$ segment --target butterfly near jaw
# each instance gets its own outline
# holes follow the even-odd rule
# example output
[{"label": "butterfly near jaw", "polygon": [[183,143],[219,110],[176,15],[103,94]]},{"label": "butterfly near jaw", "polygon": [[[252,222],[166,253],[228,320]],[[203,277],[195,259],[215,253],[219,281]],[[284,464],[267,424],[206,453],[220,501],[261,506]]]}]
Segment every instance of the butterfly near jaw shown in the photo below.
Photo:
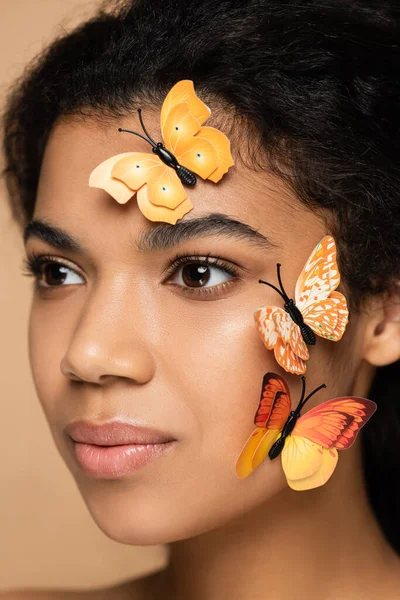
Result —
[{"label": "butterfly near jaw", "polygon": [[301,411],[308,400],[326,385],[322,384],[305,397],[305,377],[302,378],[303,384],[302,394],[296,409],[291,410],[291,397],[287,382],[279,375],[268,371],[263,378],[260,400],[254,419],[255,429],[245,443],[236,463],[236,475],[242,479],[251,474],[264,460],[268,456],[272,460],[281,455],[282,466],[288,485],[293,489],[299,491],[311,489],[324,485],[334,472],[338,459],[338,450],[348,449],[354,442],[358,433],[377,409],[376,402],[360,397],[348,396],[331,399],[313,408],[301,416]]},{"label": "butterfly near jaw", "polygon": [[326,388],[326,384],[322,384],[314,390],[305,398],[305,384],[306,378],[302,375],[302,380],[303,384],[301,397],[297,407],[295,410],[291,410],[287,419],[283,427],[279,438],[274,443],[268,453],[269,457],[271,460],[277,457],[282,451],[284,447],[286,439],[292,432],[296,425],[296,423],[300,416],[303,407],[310,398],[322,388]]},{"label": "butterfly near jaw", "polygon": [[268,350],[272,350],[279,365],[288,372],[303,375],[306,371],[306,361],[310,358],[307,346],[315,344],[317,336],[333,341],[340,341],[348,322],[348,311],[346,297],[336,290],[340,282],[340,276],[336,259],[336,245],[332,236],[325,236],[316,246],[305,265],[296,283],[294,299],[290,298],[283,287],[280,270],[281,264],[277,265],[280,289],[263,279],[258,281],[275,290],[284,301],[284,307],[271,306],[261,307],[254,312],[254,317],[261,339]]}]

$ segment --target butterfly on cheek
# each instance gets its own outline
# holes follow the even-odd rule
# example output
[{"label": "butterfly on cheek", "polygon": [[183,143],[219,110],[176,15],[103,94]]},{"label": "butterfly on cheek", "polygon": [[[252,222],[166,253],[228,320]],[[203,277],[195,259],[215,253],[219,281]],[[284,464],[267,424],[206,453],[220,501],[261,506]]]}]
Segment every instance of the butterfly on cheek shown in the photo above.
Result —
[{"label": "butterfly on cheek", "polygon": [[291,398],[289,389],[285,380],[277,374],[269,372],[264,375],[259,405],[254,418],[255,429],[246,442],[236,463],[236,472],[239,478],[245,478],[261,464],[268,454],[271,461],[281,455],[282,467],[288,484],[293,490],[301,491],[315,488],[324,485],[334,472],[338,459],[338,450],[347,449],[353,444],[359,431],[373,414],[377,408],[376,403],[365,398],[350,396],[331,399],[313,408],[301,417],[300,413],[306,402],[325,385],[323,383],[305,398],[305,379],[303,375],[303,388],[300,400],[295,410],[291,410]]},{"label": "butterfly on cheek", "polygon": [[340,340],[348,322],[348,311],[346,297],[336,290],[340,282],[340,276],[336,258],[336,245],[333,236],[325,236],[317,245],[311,254],[296,283],[294,300],[287,295],[281,281],[280,264],[277,265],[280,289],[265,281],[259,280],[279,293],[285,303],[283,308],[272,306],[261,307],[255,311],[254,318],[261,338],[267,349],[272,350],[279,365],[288,372],[296,374],[306,373],[306,362],[309,358],[308,345],[315,345],[316,335],[329,340],[336,341]]},{"label": "butterfly on cheek", "polygon": [[212,112],[195,94],[193,82],[189,80],[183,80],[176,83],[166,96],[161,109],[160,126],[163,142],[156,142],[147,132],[143,122],[140,109],[138,109],[140,122],[146,137],[134,131],[119,128],[119,131],[132,133],[147,141],[152,147],[152,153],[136,152],[126,152],[118,154],[100,163],[91,173],[89,179],[89,186],[104,189],[120,204],[124,204],[136,193],[138,206],[144,216],[151,221],[161,221],[174,224],[194,207],[183,185],[194,186],[197,181],[196,174],[202,178],[217,183],[234,163],[231,155],[229,139],[218,129],[202,125]]}]

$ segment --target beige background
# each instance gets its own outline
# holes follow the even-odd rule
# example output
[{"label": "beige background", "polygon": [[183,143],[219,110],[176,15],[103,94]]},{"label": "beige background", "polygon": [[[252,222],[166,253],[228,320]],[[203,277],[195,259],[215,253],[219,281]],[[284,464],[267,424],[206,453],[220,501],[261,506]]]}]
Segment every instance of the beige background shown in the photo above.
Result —
[{"label": "beige background", "polygon": [[[22,275],[23,246],[20,232],[12,220],[2,186],[0,192],[0,396],[1,410],[0,433],[0,591],[16,587],[57,587],[80,588],[104,586],[159,568],[165,563],[166,555],[164,547],[133,547],[117,543],[106,537],[93,522],[69,473],[54,445],[33,386],[27,352],[27,329],[31,292],[31,279]],[[73,25],[92,14],[99,2],[72,0],[0,0],[0,103],[3,108],[4,95],[10,82],[20,74],[26,62],[64,29],[70,30]]]}]

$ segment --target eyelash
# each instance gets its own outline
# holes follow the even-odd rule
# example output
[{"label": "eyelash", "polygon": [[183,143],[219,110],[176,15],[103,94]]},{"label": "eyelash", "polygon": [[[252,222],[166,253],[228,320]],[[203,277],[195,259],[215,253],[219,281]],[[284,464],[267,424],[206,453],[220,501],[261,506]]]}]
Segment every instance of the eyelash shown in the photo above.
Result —
[{"label": "eyelash", "polygon": [[[209,254],[204,257],[204,255],[194,254],[189,256],[184,254],[178,254],[172,259],[171,263],[163,272],[166,276],[164,281],[168,280],[172,275],[176,274],[179,269],[190,264],[217,268],[227,273],[237,279],[241,279],[239,271],[232,264],[217,256],[210,258]],[[41,274],[41,268],[43,265],[54,264],[60,265],[76,272],[70,265],[48,255],[39,254],[35,252],[31,252],[31,254],[23,259],[23,276],[35,277],[35,286],[37,289],[41,288],[50,289],[53,287],[67,287],[65,286],[41,286],[38,278]],[[179,284],[171,284],[183,289],[185,293],[198,295],[211,294],[217,293],[232,283],[232,279],[218,284],[203,288],[195,288],[185,287]]]},{"label": "eyelash", "polygon": [[[39,283],[38,277],[41,273],[40,269],[42,265],[53,264],[57,264],[70,269],[73,270],[69,265],[57,259],[57,260],[47,255],[39,254],[33,251],[31,254],[23,259],[23,266],[22,268],[24,276],[33,277],[36,279],[35,284],[38,288],[41,287]],[[51,287],[57,287],[55,286],[48,286]]]}]

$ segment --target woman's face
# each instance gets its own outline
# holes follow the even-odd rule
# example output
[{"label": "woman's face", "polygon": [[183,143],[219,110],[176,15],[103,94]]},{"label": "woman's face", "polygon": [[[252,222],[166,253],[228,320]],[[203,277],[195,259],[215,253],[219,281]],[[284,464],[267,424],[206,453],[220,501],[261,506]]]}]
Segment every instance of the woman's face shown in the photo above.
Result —
[{"label": "woman's face", "polygon": [[[299,400],[301,379],[281,370],[259,336],[253,317],[254,310],[265,305],[282,306],[282,300],[274,290],[257,282],[260,278],[276,284],[276,262],[281,262],[284,287],[292,298],[297,278],[313,248],[328,231],[321,219],[304,207],[275,177],[266,173],[254,173],[237,161],[218,184],[199,180],[194,188],[186,188],[195,208],[174,225],[147,221],[138,208],[135,196],[122,206],[103,190],[88,187],[89,173],[102,161],[118,153],[130,151],[149,152],[149,145],[136,136],[117,132],[118,125],[140,132],[139,120],[134,116],[114,124],[101,124],[88,118],[85,122],[59,121],[47,144],[33,218],[60,229],[80,244],[81,250],[60,248],[34,234],[26,241],[26,253],[45,254],[64,264],[42,267],[32,304],[29,332],[29,350],[35,386],[59,452],[69,468],[96,523],[107,535],[121,542],[140,545],[164,543],[185,538],[213,529],[269,500],[280,492],[302,494],[289,490],[279,460],[266,460],[248,478],[240,480],[234,468],[239,454],[253,427],[264,372],[273,371],[284,376],[290,386],[293,405]],[[169,451],[140,468],[119,477],[96,476],[83,470],[75,459],[74,444],[64,427],[80,418],[101,424],[111,420],[124,420],[160,430],[176,440]],[[360,322],[354,317],[340,343],[318,339],[307,365],[307,387],[309,391],[323,383],[328,386],[309,401],[308,407],[350,391],[360,357]],[[160,137],[157,112],[144,114],[147,129],[154,138]],[[341,459],[328,485],[333,482],[345,459]],[[195,265],[209,256],[209,266]]]}]

